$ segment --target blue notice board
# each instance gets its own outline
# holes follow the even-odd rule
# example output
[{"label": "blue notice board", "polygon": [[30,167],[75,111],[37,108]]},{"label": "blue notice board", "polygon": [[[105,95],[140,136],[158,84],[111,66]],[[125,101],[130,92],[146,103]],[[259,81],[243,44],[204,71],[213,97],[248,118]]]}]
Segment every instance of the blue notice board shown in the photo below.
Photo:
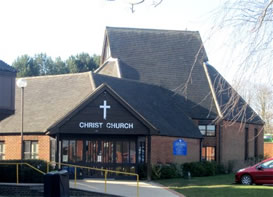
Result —
[{"label": "blue notice board", "polygon": [[173,155],[180,155],[184,156],[187,155],[187,141],[186,143],[183,139],[179,139],[173,142]]}]

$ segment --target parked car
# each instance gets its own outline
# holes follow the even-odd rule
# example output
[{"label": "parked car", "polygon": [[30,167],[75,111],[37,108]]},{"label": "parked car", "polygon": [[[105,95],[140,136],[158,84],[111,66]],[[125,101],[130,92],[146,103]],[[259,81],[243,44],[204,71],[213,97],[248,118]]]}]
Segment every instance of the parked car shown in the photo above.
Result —
[{"label": "parked car", "polygon": [[235,182],[247,185],[254,183],[258,185],[263,184],[273,184],[273,158],[269,158],[261,162],[250,167],[245,168],[241,169],[236,173],[235,178]]}]

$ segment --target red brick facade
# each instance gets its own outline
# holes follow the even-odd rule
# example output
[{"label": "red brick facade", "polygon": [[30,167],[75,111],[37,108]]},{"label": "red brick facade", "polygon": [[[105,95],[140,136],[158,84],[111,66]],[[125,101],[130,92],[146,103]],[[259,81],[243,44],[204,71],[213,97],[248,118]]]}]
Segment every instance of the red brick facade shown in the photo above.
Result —
[{"label": "red brick facade", "polygon": [[[5,143],[5,158],[6,160],[15,159],[21,159],[21,136],[19,135],[8,135],[6,136],[0,136],[0,141],[4,141]],[[45,160],[49,161],[50,157],[50,137],[45,135],[24,135],[24,140],[38,141],[38,147],[39,159]]]},{"label": "red brick facade", "polygon": [[161,163],[180,163],[189,162],[200,161],[200,139],[193,139],[183,138],[184,141],[187,142],[187,155],[185,156],[174,156],[172,150],[173,152],[173,142],[178,139],[182,138],[174,137],[156,136],[152,136],[151,139],[151,160],[152,164]]},{"label": "red brick facade", "polygon": [[[262,126],[258,125],[248,124],[232,123],[224,121],[221,129],[220,142],[220,161],[227,166],[229,162],[233,164],[235,170],[242,167],[244,167],[248,164],[245,161],[245,128],[248,128],[248,139],[247,143],[248,151],[247,157],[250,159],[255,157],[254,153],[255,151],[255,138],[257,141],[257,155],[262,157],[264,153],[263,140],[263,131]],[[258,132],[258,136],[254,136],[256,128]]]},{"label": "red brick facade", "polygon": [[273,157],[273,143],[266,142],[268,143],[264,143],[264,156],[267,157]]}]

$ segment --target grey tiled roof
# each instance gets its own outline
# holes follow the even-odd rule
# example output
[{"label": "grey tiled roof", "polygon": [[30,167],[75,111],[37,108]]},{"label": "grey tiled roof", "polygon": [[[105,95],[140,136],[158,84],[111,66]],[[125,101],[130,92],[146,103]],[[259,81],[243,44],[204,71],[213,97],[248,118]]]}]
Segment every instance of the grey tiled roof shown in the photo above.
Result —
[{"label": "grey tiled roof", "polygon": [[[39,132],[44,132],[54,124],[62,119],[90,96],[95,91],[94,86],[98,87],[104,82],[110,87],[122,98],[140,114],[154,126],[158,129],[161,135],[175,136],[193,138],[202,138],[200,132],[189,117],[185,115],[182,108],[176,105],[177,99],[169,90],[153,85],[146,84],[135,81],[122,79],[95,74],[88,73],[71,74],[50,76],[34,77],[26,78],[29,84],[25,90],[25,98],[24,133]],[[21,96],[19,87],[16,90],[16,110],[15,114],[0,122],[0,133],[19,133],[21,129],[21,115],[20,100]]]},{"label": "grey tiled roof", "polygon": [[[145,83],[158,85],[172,91],[175,96],[179,97],[177,105],[181,107],[187,115],[194,119],[205,119],[214,120],[222,114],[224,119],[241,121],[253,123],[261,123],[261,119],[256,114],[236,92],[240,102],[236,105],[235,110],[225,107],[229,105],[230,92],[224,91],[218,91],[215,89],[217,96],[215,102],[208,78],[209,76],[214,84],[223,81],[225,88],[234,90],[221,76],[221,80],[216,79],[214,74],[219,75],[218,71],[212,69],[212,67],[208,68],[208,77],[203,64],[208,61],[199,33],[194,31],[153,30],[149,29],[121,28],[107,27],[106,32],[106,36],[108,36],[109,44],[112,57],[117,58],[119,63],[121,78],[125,78],[140,81]],[[218,102],[220,106],[220,113],[217,109]],[[247,112],[241,115],[239,112]]]},{"label": "grey tiled roof", "polygon": [[[93,90],[90,80],[90,73],[83,73],[79,74],[71,74],[50,76],[32,77],[25,78],[28,84],[24,91],[24,132],[45,132],[49,126],[50,126],[65,115],[90,94]],[[21,131],[21,90],[16,86],[15,110],[15,114],[0,122],[0,132],[9,133]]]},{"label": "grey tiled roof", "polygon": [[10,72],[14,72],[15,74],[16,70],[16,69],[10,66],[4,62],[5,61],[0,60],[0,71]]},{"label": "grey tiled roof", "polygon": [[213,119],[218,115],[203,66],[203,62],[208,61],[199,33],[194,31],[182,31],[160,30],[141,29],[119,28],[107,27],[107,33],[112,57],[119,59],[120,70],[122,78],[132,79],[151,84],[154,84],[166,88],[183,97],[190,102],[184,102],[184,109],[192,118],[203,119]]},{"label": "grey tiled roof", "polygon": [[245,101],[232,87],[222,76],[214,67],[208,64],[206,64],[211,81],[213,86],[220,109],[223,114],[223,117],[227,120],[235,121],[239,121],[256,124],[264,124],[263,120],[256,113]]},{"label": "grey tiled roof", "polygon": [[95,85],[99,86],[104,83],[108,84],[109,86],[131,106],[144,117],[160,131],[160,135],[173,136],[193,138],[202,138],[199,129],[195,125],[193,121],[185,114],[183,106],[177,105],[180,101],[180,96],[173,96],[173,92],[161,87],[154,85],[143,83],[137,81],[124,79],[119,79],[115,77],[106,76],[97,74],[93,74]]}]

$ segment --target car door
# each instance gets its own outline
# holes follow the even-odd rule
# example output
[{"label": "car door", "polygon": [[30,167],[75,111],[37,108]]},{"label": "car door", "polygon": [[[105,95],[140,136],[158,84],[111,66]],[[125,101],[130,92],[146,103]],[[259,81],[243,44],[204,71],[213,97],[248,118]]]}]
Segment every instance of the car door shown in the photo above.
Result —
[{"label": "car door", "polygon": [[264,163],[257,167],[257,170],[260,171],[255,173],[257,173],[256,176],[256,183],[265,184],[273,184],[273,160],[269,161],[268,161]]}]

